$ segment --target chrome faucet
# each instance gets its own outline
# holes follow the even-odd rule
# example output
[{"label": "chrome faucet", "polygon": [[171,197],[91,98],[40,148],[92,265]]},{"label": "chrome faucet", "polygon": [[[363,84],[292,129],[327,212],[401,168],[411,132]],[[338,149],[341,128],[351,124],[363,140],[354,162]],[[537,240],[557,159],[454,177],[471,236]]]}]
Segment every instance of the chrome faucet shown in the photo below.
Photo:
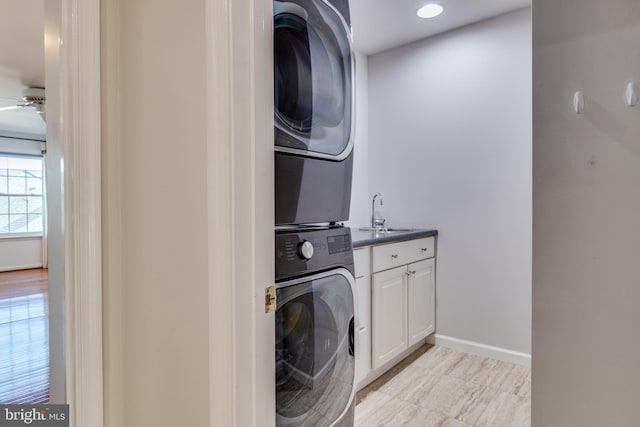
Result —
[{"label": "chrome faucet", "polygon": [[382,207],[383,203],[383,196],[382,194],[378,192],[373,197],[372,202],[372,206],[371,227],[374,228],[379,228],[377,227],[383,228],[386,220],[385,218],[377,218],[375,214],[375,206],[376,198],[379,198],[380,204]]}]

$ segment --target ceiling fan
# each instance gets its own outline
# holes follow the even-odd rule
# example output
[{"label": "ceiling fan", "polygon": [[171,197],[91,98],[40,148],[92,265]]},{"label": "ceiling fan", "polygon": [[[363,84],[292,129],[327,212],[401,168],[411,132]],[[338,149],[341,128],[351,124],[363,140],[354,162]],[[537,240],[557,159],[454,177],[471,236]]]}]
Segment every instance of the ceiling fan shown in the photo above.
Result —
[{"label": "ceiling fan", "polygon": [[32,108],[45,120],[45,104],[46,100],[45,95],[45,89],[40,87],[28,87],[23,90],[23,96],[16,105],[9,106],[0,108],[0,112],[24,108]]}]

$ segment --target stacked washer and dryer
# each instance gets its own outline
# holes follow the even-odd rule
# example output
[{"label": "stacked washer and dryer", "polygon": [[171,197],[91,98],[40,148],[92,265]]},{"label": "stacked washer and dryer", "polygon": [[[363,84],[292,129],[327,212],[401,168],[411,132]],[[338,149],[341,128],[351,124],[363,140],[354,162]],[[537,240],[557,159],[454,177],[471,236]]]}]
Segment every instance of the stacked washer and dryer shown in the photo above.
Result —
[{"label": "stacked washer and dryer", "polygon": [[275,207],[276,335],[275,353],[276,375],[276,426],[348,427],[353,425],[355,401],[355,283],[350,229],[340,224],[349,217],[353,158],[354,106],[354,56],[352,50],[348,0],[273,0],[274,56]]}]

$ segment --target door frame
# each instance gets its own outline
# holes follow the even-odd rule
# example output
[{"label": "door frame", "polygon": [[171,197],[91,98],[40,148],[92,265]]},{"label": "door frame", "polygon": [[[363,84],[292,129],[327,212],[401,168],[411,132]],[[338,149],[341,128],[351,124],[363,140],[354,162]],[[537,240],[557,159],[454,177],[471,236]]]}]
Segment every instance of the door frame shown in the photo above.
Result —
[{"label": "door frame", "polygon": [[[275,397],[274,334],[274,317],[264,311],[264,289],[273,283],[273,115],[272,0],[250,0],[232,5],[232,0],[205,0],[207,37],[207,95],[208,192],[210,367],[210,425],[247,426],[267,426],[275,424]],[[64,211],[66,399],[70,406],[71,426],[103,426],[120,419],[123,402],[114,402],[105,414],[104,401],[119,385],[113,384],[105,393],[103,370],[102,231],[101,149],[110,157],[117,149],[117,135],[110,134],[101,141],[101,11],[116,19],[107,26],[105,55],[113,55],[112,49],[116,45],[118,1],[82,0],[55,0],[61,3],[59,52],[60,56],[61,137],[64,157]],[[107,102],[104,113],[111,114],[112,103]],[[106,191],[105,198],[118,197]],[[111,118],[115,126],[118,118]]]},{"label": "door frame", "polygon": [[275,425],[275,313],[265,313],[265,289],[274,283],[274,198],[273,71],[272,0],[249,0],[241,2],[230,0],[205,0],[206,10],[207,99],[208,205],[209,239],[210,387],[210,426],[235,426],[270,427]]},{"label": "door frame", "polygon": [[61,230],[63,267],[61,301],[54,301],[64,307],[62,315],[54,314],[64,325],[64,334],[60,343],[65,361],[64,394],[63,400],[70,405],[70,426],[103,426],[102,284],[101,153],[100,60],[100,0],[51,0],[56,2],[47,12],[47,23],[54,31],[46,34],[47,74],[56,77],[48,80],[47,95],[53,102],[48,119],[55,129],[52,136],[60,150],[60,165],[55,165],[59,171],[62,200]]}]

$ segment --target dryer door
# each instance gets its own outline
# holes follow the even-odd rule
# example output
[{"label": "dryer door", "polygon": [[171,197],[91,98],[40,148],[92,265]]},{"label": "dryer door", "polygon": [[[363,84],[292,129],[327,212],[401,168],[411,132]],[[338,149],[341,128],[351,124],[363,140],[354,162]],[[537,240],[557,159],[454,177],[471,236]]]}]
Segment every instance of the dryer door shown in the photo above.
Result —
[{"label": "dryer door", "polygon": [[277,285],[276,342],[276,426],[331,426],[347,414],[355,395],[354,324],[354,278],[345,268],[331,271]]},{"label": "dryer door", "polygon": [[354,71],[350,29],[344,18],[327,0],[297,0],[281,1],[275,0],[274,5],[274,71],[275,89],[274,110],[275,142],[276,150],[289,153],[341,161],[351,152],[353,144],[353,112]]}]

